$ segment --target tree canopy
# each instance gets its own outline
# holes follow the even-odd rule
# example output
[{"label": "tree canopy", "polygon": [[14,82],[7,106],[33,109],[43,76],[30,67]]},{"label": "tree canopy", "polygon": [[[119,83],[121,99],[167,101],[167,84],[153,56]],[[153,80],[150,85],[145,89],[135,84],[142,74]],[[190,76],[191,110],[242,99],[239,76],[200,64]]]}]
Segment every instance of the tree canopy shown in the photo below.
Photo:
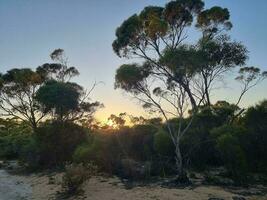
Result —
[{"label": "tree canopy", "polygon": [[[123,22],[116,30],[116,38],[113,43],[113,50],[118,56],[127,58],[136,57],[143,59],[145,63],[139,67],[141,72],[148,77],[161,77],[161,79],[168,80],[169,84],[175,83],[183,87],[190,99],[191,106],[196,108],[198,104],[211,104],[210,99],[210,94],[212,87],[214,81],[223,76],[225,72],[234,67],[244,65],[247,58],[247,50],[240,42],[231,41],[229,36],[225,35],[225,31],[230,30],[232,26],[228,9],[215,6],[209,9],[204,10],[204,2],[200,0],[189,1],[181,0],[168,2],[165,7],[151,6],[146,7],[138,14],[134,14]],[[192,44],[187,41],[188,36],[187,32],[191,30],[195,20],[196,31],[200,31],[202,35],[196,44]],[[117,70],[116,86],[120,85],[119,83],[122,70]],[[127,71],[130,71],[130,66],[136,70],[136,64],[130,64]],[[123,64],[121,67],[125,71],[127,67]],[[133,87],[133,78],[129,82]],[[136,78],[137,81],[141,80]]]},{"label": "tree canopy", "polygon": [[79,75],[78,70],[74,67],[68,67],[68,62],[63,49],[55,49],[50,56],[55,63],[46,63],[33,70],[29,68],[15,68],[10,70],[5,73],[0,75],[0,107],[3,112],[1,114],[6,117],[14,117],[28,123],[31,127],[35,130],[42,119],[52,117],[63,120],[67,119],[72,121],[83,120],[87,117],[89,119],[96,110],[98,108],[103,106],[102,103],[89,101],[89,95],[95,87],[96,82],[88,92],[81,86],[73,82],[69,82],[72,77]]},{"label": "tree canopy", "polygon": [[19,69],[15,68],[8,71],[0,77],[0,107],[3,112],[2,115],[8,117],[14,117],[22,120],[29,123],[33,128],[36,128],[38,123],[45,115],[40,109],[40,105],[35,98],[36,93],[45,80],[38,72],[28,68],[23,68]]}]

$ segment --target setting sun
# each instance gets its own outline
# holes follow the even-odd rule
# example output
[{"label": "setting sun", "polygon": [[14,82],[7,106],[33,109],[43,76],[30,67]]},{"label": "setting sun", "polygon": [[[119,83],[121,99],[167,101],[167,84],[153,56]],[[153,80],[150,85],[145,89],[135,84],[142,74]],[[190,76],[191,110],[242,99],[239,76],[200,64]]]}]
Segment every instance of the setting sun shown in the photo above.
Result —
[{"label": "setting sun", "polygon": [[108,119],[108,120],[105,124],[107,125],[111,128],[116,129],[118,127],[117,124],[115,124],[112,120]]}]

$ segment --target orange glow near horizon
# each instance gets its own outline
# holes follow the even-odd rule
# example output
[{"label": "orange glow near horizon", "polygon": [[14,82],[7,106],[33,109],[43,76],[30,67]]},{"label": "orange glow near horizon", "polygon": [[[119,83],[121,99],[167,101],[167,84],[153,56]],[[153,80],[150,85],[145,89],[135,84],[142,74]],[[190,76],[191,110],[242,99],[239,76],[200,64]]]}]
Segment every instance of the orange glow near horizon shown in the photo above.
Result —
[{"label": "orange glow near horizon", "polygon": [[110,128],[115,129],[119,127],[115,124],[114,123],[112,120],[107,120],[104,124],[108,125]]}]

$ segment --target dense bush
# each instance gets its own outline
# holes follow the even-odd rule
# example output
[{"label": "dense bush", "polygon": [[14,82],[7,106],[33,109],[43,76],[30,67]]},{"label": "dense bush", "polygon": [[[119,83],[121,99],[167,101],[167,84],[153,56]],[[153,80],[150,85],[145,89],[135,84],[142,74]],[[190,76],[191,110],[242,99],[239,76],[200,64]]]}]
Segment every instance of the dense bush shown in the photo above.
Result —
[{"label": "dense bush", "polygon": [[42,166],[56,166],[64,164],[64,162],[70,161],[72,160],[72,156],[76,148],[81,144],[87,140],[87,134],[86,130],[82,127],[73,123],[69,122],[53,121],[55,122],[49,122],[45,123],[39,127],[36,131],[35,136],[36,143],[38,144],[39,150],[38,152],[39,156],[39,164]]},{"label": "dense bush", "polygon": [[[224,101],[219,101],[210,107],[206,106],[203,106],[199,108],[193,119],[192,125],[182,141],[182,149],[184,157],[184,162],[188,167],[192,167],[198,170],[203,170],[211,166],[218,166],[222,165],[222,159],[216,147],[216,141],[211,132],[212,129],[216,128],[228,123],[233,115],[237,107]],[[186,119],[190,121],[190,118]]]},{"label": "dense bush", "polygon": [[175,148],[168,133],[163,130],[159,130],[154,136],[154,148],[155,150],[160,156],[165,157],[171,158],[174,157],[174,150]]},{"label": "dense bush", "polygon": [[133,159],[139,162],[143,162],[147,160],[151,160],[154,155],[153,137],[157,129],[152,126],[148,125],[138,125],[131,128],[123,127],[118,130],[114,130],[106,132],[104,131],[93,134],[90,139],[89,143],[79,146],[75,151],[73,157],[73,161],[80,163],[85,163],[89,161],[93,161],[96,164],[103,170],[109,173],[120,173],[121,159]]},{"label": "dense bush", "polygon": [[73,160],[78,163],[87,163],[93,161],[100,169],[109,173],[114,173],[118,167],[119,160],[122,154],[122,149],[121,151],[120,147],[117,142],[115,135],[111,134],[99,133],[97,133],[92,136],[90,141],[86,144],[83,144],[77,147],[73,155]]},{"label": "dense bush", "polygon": [[[30,167],[47,167],[62,166],[67,162],[72,162],[83,165],[94,163],[100,170],[134,180],[147,178],[151,176],[166,175],[170,175],[175,173],[174,146],[166,130],[166,125],[160,122],[153,125],[148,119],[145,123],[129,127],[123,126],[118,129],[101,129],[89,134],[86,129],[76,124],[69,122],[55,121],[43,123],[33,134],[31,130],[25,123],[19,123],[14,121],[2,120],[0,132],[0,155],[1,159],[19,159],[25,162]],[[209,107],[201,107],[198,112],[194,117],[191,127],[181,142],[181,150],[184,156],[184,164],[187,168],[191,168],[199,170],[207,170],[211,167],[218,167],[222,166],[226,168],[229,176],[239,183],[244,183],[250,172],[264,173],[267,174],[267,152],[267,137],[266,133],[267,127],[267,101],[264,101],[259,104],[249,108],[241,115],[235,118],[232,117],[240,111],[233,105],[223,102],[219,102]],[[178,126],[178,119],[174,119],[169,122],[174,127]],[[190,116],[182,121],[184,127],[190,120]]]},{"label": "dense bush", "polygon": [[85,143],[87,144],[83,144],[77,147],[72,157],[73,157],[73,161],[76,163],[86,163],[90,162],[90,156],[92,152],[92,150],[91,146],[88,145],[90,144]]},{"label": "dense bush", "polygon": [[18,122],[13,120],[1,120],[0,125],[1,123],[0,136],[0,158],[3,159],[16,159],[20,157],[23,151],[24,153],[25,149],[25,148],[29,143],[31,139],[32,135],[32,131],[30,127],[25,123]]},{"label": "dense bush", "polygon": [[[184,164],[188,167],[200,170],[204,170],[213,167],[225,166],[228,171],[228,175],[239,182],[244,182],[249,171],[264,172],[266,164],[266,140],[266,102],[250,108],[241,116],[232,121],[233,117],[239,109],[234,105],[221,101],[210,107],[201,107],[198,112],[194,117],[192,125],[189,131],[182,140],[181,144],[182,151],[184,155]],[[111,173],[140,179],[140,174],[146,174],[144,167],[149,162],[149,175],[165,175],[175,173],[174,146],[167,132],[164,124],[153,125],[149,124],[137,125],[130,128],[122,127],[117,130],[112,130],[107,133],[105,131],[95,134],[89,143],[78,147],[74,154],[74,161],[85,163],[93,160],[102,169]],[[191,118],[188,118],[183,121],[183,125],[187,124]],[[171,120],[172,126],[176,126],[177,120]],[[135,165],[136,170],[132,170]]]},{"label": "dense bush", "polygon": [[[138,125],[133,127],[128,135],[128,139],[131,144],[128,149],[128,153],[127,151],[128,156],[136,160],[141,161],[151,160],[154,154],[154,148],[153,141],[154,135],[157,131],[157,127],[156,129],[153,125],[146,124],[148,125]],[[118,140],[121,141],[121,137],[123,137],[123,133],[118,136]]]},{"label": "dense bush", "polygon": [[215,137],[216,137],[217,144],[216,146],[221,154],[221,156],[228,171],[230,176],[234,178],[236,180],[240,182],[242,182],[246,180],[247,168],[247,162],[245,153],[242,147],[240,142],[240,138],[244,132],[245,131],[242,127],[236,126],[226,125],[221,127],[217,128],[212,131],[214,136]]},{"label": "dense bush", "polygon": [[266,100],[255,106],[249,108],[246,112],[243,118],[240,119],[240,124],[241,122],[242,126],[246,128],[246,135],[242,137],[242,144],[245,150],[248,161],[248,164],[251,172],[263,172],[267,174],[267,100]]},{"label": "dense bush", "polygon": [[186,166],[197,170],[204,170],[212,166],[218,166],[222,163],[221,158],[219,155],[218,151],[215,146],[216,145],[216,141],[211,137],[210,130],[204,129],[199,128],[199,129],[195,128],[195,129],[189,131],[182,141],[182,150],[184,153],[184,162]]},{"label": "dense bush", "polygon": [[25,166],[26,167],[30,170],[38,170],[40,167],[40,162],[39,164],[40,158],[40,149],[39,145],[36,140],[34,135],[32,135],[28,140],[23,147],[20,152],[20,154],[18,158]]}]

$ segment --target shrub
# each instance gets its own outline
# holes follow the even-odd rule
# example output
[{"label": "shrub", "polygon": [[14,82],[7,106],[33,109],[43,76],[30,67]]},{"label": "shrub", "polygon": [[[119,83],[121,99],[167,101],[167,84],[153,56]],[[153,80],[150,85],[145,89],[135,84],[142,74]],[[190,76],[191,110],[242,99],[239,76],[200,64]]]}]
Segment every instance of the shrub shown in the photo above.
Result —
[{"label": "shrub", "polygon": [[[203,171],[211,166],[213,167],[217,167],[223,164],[220,156],[218,151],[215,147],[216,143],[210,132],[213,129],[221,126],[228,123],[237,108],[236,106],[227,102],[223,101],[217,101],[214,105],[208,106],[200,106],[195,114],[191,125],[188,131],[185,135],[181,142],[181,148],[184,156],[185,162],[183,162],[187,164],[194,169]],[[191,118],[187,118],[188,121]]]},{"label": "shrub", "polygon": [[22,161],[25,166],[26,167],[31,170],[35,170],[39,168],[40,155],[39,157],[40,152],[39,152],[40,150],[39,146],[33,136],[32,137],[28,139],[27,143],[24,145],[19,154],[19,158],[21,162]]},{"label": "shrub", "polygon": [[267,133],[267,100],[266,100],[255,106],[248,108],[248,109],[244,116],[241,120],[241,122],[246,129],[247,129],[247,133],[243,138],[242,143],[245,149],[248,161],[249,167],[252,172],[258,172],[267,174]]},{"label": "shrub", "polygon": [[94,162],[101,170],[111,174],[116,172],[118,168],[119,162],[120,157],[123,152],[121,150],[117,142],[116,137],[115,135],[111,134],[95,133],[97,134],[93,134],[92,139],[91,137],[90,143],[86,143],[79,146],[78,146],[74,152],[73,156],[73,160],[77,163],[83,163]]},{"label": "shrub", "polygon": [[82,191],[81,188],[82,184],[86,181],[93,175],[96,173],[97,169],[94,165],[90,164],[85,165],[81,164],[70,164],[65,166],[65,173],[63,176],[62,183],[62,187],[64,192],[70,195],[74,195],[77,194]]},{"label": "shrub", "polygon": [[71,157],[73,157],[73,161],[76,163],[86,163],[90,162],[90,159],[92,152],[93,154],[91,146],[88,144],[83,144],[79,146],[78,146],[74,152],[73,156]]},{"label": "shrub", "polygon": [[39,164],[43,166],[59,166],[63,164],[68,161],[72,161],[72,156],[75,150],[81,143],[85,142],[87,138],[87,134],[84,128],[80,127],[80,126],[70,122],[63,122],[55,121],[51,123],[46,123],[39,127],[36,132],[35,137],[36,141],[39,146],[39,154],[40,160]]},{"label": "shrub", "polygon": [[154,136],[154,148],[156,152],[162,156],[171,157],[175,156],[174,155],[174,152],[175,148],[171,139],[167,132],[160,130]]},{"label": "shrub", "polygon": [[216,135],[217,139],[217,145],[216,145],[219,151],[220,152],[225,165],[228,171],[230,176],[234,178],[236,182],[242,183],[246,180],[247,172],[247,163],[245,154],[240,144],[239,138],[240,136],[243,132],[241,127],[238,127],[226,125],[219,128],[214,129],[212,134]]},{"label": "shrub", "polygon": [[[129,141],[128,144],[130,143],[130,145],[128,149],[128,155],[132,158],[139,161],[145,161],[151,159],[154,153],[153,140],[154,135],[157,131],[157,127],[156,129],[153,125],[137,125],[133,127],[132,128],[128,134]],[[122,132],[121,137],[123,134]],[[127,145],[122,145],[125,146]]]},{"label": "shrub", "polygon": [[30,127],[27,124],[14,121],[7,120],[5,121],[1,120],[3,127],[0,130],[0,158],[3,159],[18,159],[25,146],[26,145],[27,145],[32,136],[32,131]]},{"label": "shrub", "polygon": [[197,127],[192,127],[185,135],[181,142],[181,148],[184,155],[184,163],[188,165],[192,168],[196,170],[202,171],[206,169],[210,166],[214,166],[216,167],[221,165],[222,163],[221,158],[218,151],[215,147],[216,143],[212,137],[209,130],[205,128]]}]

